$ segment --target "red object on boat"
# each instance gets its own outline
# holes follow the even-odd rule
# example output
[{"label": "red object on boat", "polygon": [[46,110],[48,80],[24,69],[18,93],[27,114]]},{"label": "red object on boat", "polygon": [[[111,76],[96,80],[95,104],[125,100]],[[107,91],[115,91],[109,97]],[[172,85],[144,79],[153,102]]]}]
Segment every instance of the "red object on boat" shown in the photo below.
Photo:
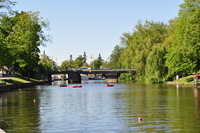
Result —
[{"label": "red object on boat", "polygon": [[83,86],[81,85],[73,85],[72,88],[81,88]]},{"label": "red object on boat", "polygon": [[67,85],[63,85],[65,84],[61,85],[59,86],[61,87],[67,87]]},{"label": "red object on boat", "polygon": [[108,84],[104,86],[108,87],[113,87],[115,85],[111,84]]}]

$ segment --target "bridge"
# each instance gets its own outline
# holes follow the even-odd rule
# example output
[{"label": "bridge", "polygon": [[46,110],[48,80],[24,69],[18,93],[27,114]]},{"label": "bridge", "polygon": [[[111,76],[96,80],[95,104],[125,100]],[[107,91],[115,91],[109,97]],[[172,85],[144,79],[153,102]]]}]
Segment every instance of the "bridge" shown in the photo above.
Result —
[{"label": "bridge", "polygon": [[48,78],[48,82],[52,82],[52,78],[51,80],[52,75],[57,74],[68,74],[68,81],[72,83],[81,83],[81,78],[80,74],[102,74],[105,79],[106,82],[118,82],[118,77],[119,77],[121,73],[131,73],[136,74],[136,70],[134,69],[112,69],[110,70],[75,70],[59,71],[51,71],[47,72]]}]

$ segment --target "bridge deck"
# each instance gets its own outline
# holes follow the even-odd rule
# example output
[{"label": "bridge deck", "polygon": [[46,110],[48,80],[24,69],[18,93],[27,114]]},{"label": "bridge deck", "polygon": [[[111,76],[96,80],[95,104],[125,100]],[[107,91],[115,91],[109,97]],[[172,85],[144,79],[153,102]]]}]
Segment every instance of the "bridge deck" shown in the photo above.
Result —
[{"label": "bridge deck", "polygon": [[51,74],[67,74],[75,72],[79,74],[83,74],[98,73],[131,73],[129,72],[134,73],[136,73],[136,69],[113,69],[109,70],[74,70],[60,71],[50,71],[46,73]]}]

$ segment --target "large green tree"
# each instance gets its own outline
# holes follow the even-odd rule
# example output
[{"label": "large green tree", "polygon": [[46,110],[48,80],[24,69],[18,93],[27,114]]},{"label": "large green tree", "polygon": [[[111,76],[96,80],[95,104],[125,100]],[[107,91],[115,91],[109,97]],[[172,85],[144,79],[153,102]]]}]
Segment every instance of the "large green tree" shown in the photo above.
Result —
[{"label": "large green tree", "polygon": [[[163,41],[167,38],[167,25],[161,22],[145,21],[144,25],[140,20],[137,25],[136,24],[135,29],[131,36],[129,37],[127,42],[127,46],[122,53],[120,58],[120,62],[124,67],[129,68],[133,68],[137,69],[137,80],[143,80],[145,79],[145,75],[151,69],[145,69],[145,68],[147,64],[147,58],[150,58],[149,55],[153,49],[154,46],[157,45],[162,45]],[[145,71],[148,70],[147,72]]]},{"label": "large green tree", "polygon": [[48,36],[45,36],[43,31],[42,28],[48,28],[48,22],[43,20],[40,16],[39,18],[39,12],[20,12],[22,13],[18,13],[13,17],[9,17],[5,15],[2,18],[1,23],[3,23],[4,24],[0,26],[0,30],[2,31],[4,40],[3,41],[4,44],[7,48],[9,52],[7,53],[10,55],[4,55],[5,59],[9,57],[9,59],[5,65],[9,67],[16,68],[16,69],[21,68],[24,72],[28,72],[33,71],[36,67],[37,69],[39,59],[39,55],[40,49],[39,51],[39,46],[44,45],[44,42],[49,41],[49,40]]},{"label": "large green tree", "polygon": [[165,61],[166,49],[165,45],[159,44],[152,46],[152,50],[149,54],[149,55],[146,60],[145,73],[146,71],[145,76],[145,82],[150,83],[161,83],[166,81],[167,80],[166,76],[167,77],[168,70],[166,66],[165,65]]},{"label": "large green tree", "polygon": [[[2,20],[2,16],[5,15],[5,11],[3,10],[2,12],[2,9],[7,9],[10,13],[12,12],[11,7],[11,6],[16,4],[17,3],[9,0],[0,0],[0,10],[1,8],[0,12],[0,46],[1,50],[0,55],[0,66],[4,66],[10,59],[9,54],[10,56],[9,51],[7,47],[3,42],[4,42],[4,39],[6,35],[5,36],[6,32],[1,28],[4,24],[4,27],[6,27],[5,25],[9,25],[10,23],[6,20],[7,21],[3,20],[5,21]],[[9,32],[11,31],[7,31],[7,35],[8,33]],[[7,24],[4,23],[7,22]]]},{"label": "large green tree", "polygon": [[184,3],[180,5],[180,8],[176,23],[175,24],[175,39],[171,47],[168,52],[166,64],[169,69],[169,76],[172,76],[178,73],[187,73],[194,72],[200,70],[200,19],[200,0],[184,0]]}]

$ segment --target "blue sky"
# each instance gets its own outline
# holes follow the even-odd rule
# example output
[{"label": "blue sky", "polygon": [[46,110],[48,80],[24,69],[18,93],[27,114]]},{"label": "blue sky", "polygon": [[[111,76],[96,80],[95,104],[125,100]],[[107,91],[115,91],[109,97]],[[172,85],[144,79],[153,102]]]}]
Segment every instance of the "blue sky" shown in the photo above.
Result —
[{"label": "blue sky", "polygon": [[64,60],[69,60],[71,54],[73,60],[85,52],[88,58],[87,61],[89,64],[91,61],[90,56],[92,55],[96,60],[100,53],[104,60],[107,60],[110,55],[114,49],[115,46],[120,44],[120,37],[123,33],[128,32],[133,32],[134,27],[138,22],[140,20],[144,21],[146,20],[151,21],[168,23],[168,20],[175,18],[178,14],[180,4],[183,3],[183,0],[16,0],[17,5],[13,7],[13,10],[24,11],[40,11],[40,16],[50,21],[50,31],[45,31],[45,34],[50,34],[52,37],[52,43],[46,43],[47,47],[40,47],[41,55],[45,50],[45,53],[56,61],[59,66]]}]

